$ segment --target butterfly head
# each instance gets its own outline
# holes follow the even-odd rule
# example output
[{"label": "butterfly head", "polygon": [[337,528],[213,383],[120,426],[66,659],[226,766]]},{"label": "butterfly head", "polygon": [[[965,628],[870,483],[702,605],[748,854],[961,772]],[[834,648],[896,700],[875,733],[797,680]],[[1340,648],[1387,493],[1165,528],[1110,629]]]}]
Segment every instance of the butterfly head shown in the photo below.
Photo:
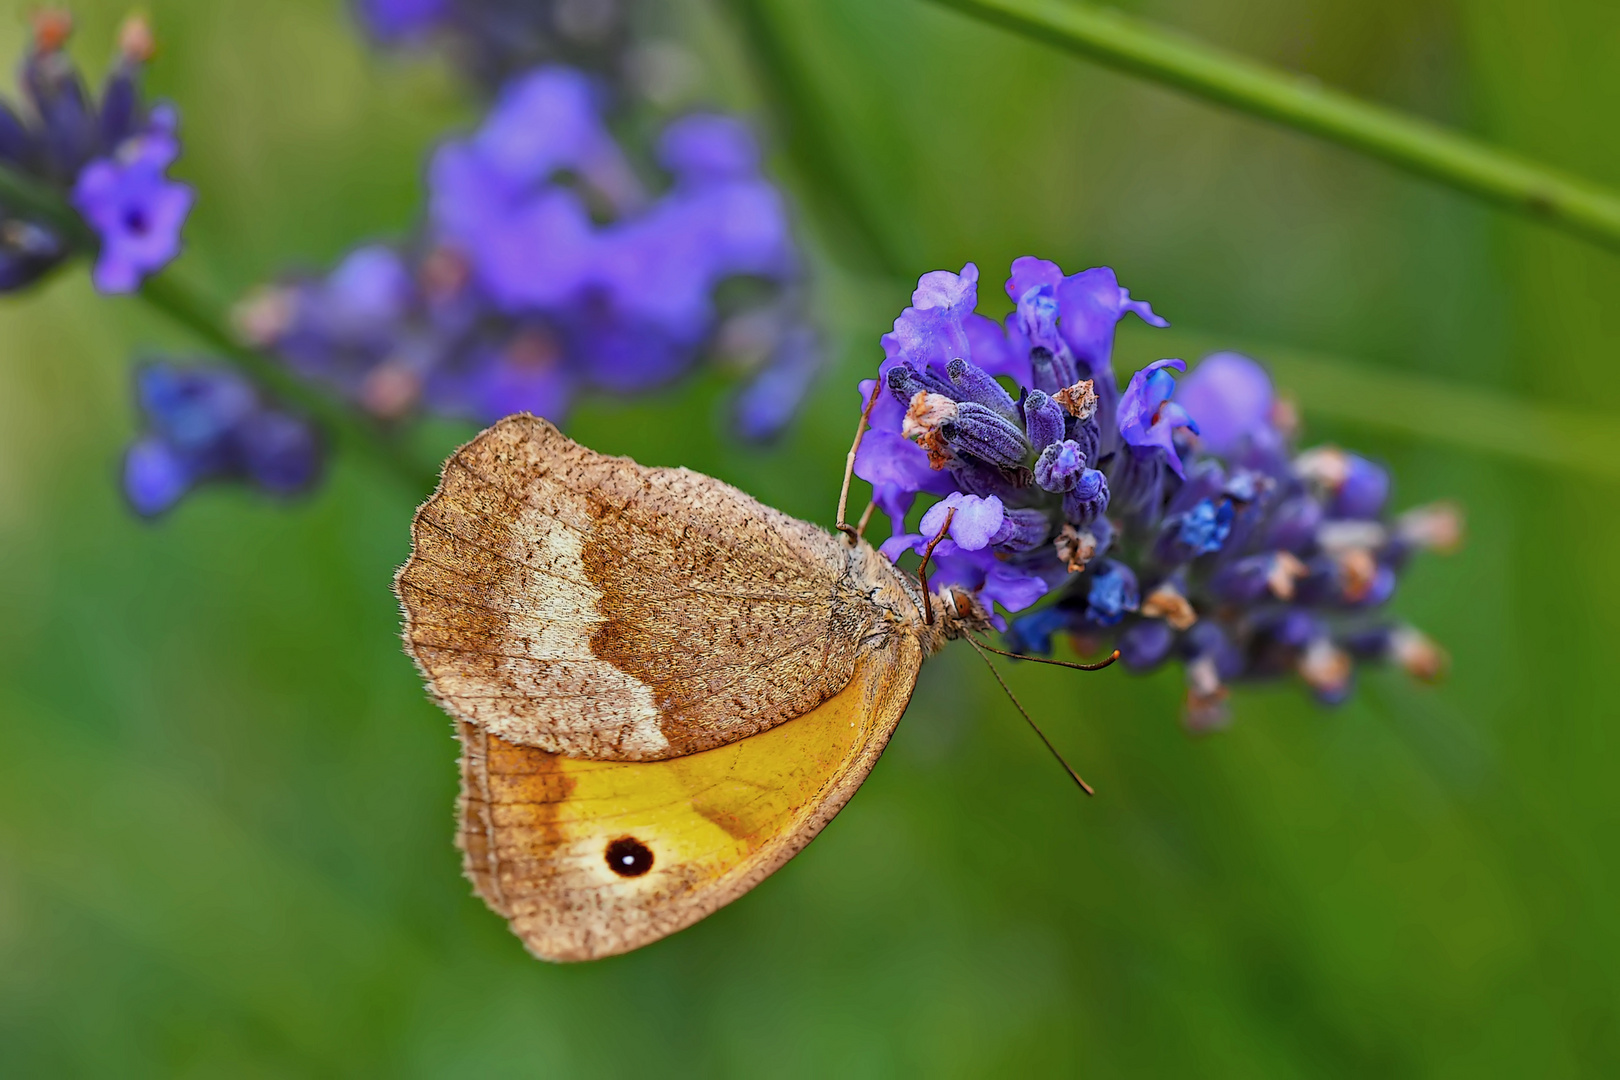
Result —
[{"label": "butterfly head", "polygon": [[939,630],[944,640],[952,640],[966,636],[970,632],[984,634],[994,629],[990,614],[980,601],[977,594],[957,586],[949,586],[935,594],[932,607],[939,625]]}]

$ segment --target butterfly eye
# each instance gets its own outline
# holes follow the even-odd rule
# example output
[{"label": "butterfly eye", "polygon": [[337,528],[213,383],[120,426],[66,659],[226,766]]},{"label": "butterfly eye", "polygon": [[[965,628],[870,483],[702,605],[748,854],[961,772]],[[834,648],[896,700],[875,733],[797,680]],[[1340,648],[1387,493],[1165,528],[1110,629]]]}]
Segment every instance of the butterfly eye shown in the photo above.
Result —
[{"label": "butterfly eye", "polygon": [[616,874],[622,877],[635,877],[643,875],[651,869],[653,864],[653,854],[648,847],[633,837],[626,836],[610,841],[605,852],[605,860],[610,869]]}]

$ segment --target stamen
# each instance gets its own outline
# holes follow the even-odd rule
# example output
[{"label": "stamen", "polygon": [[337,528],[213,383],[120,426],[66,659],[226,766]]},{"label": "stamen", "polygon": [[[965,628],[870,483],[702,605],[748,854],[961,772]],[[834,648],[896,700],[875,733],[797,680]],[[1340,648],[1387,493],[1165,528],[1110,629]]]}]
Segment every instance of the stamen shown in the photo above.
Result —
[{"label": "stamen", "polygon": [[1290,442],[1298,437],[1302,425],[1299,407],[1292,397],[1279,393],[1273,400],[1269,418],[1272,426],[1277,432]]},{"label": "stamen", "polygon": [[64,47],[73,32],[73,18],[67,10],[59,8],[46,8],[35,12],[32,20],[36,50],[41,53],[53,53]]},{"label": "stamen", "polygon": [[1310,643],[1299,660],[1297,667],[1300,675],[1313,690],[1326,697],[1336,697],[1343,694],[1347,687],[1353,670],[1353,662],[1349,653],[1335,645],[1327,637],[1320,637]]},{"label": "stamen", "polygon": [[1399,626],[1391,633],[1388,649],[1390,657],[1411,676],[1426,682],[1432,682],[1442,678],[1449,666],[1449,656],[1446,651],[1421,631],[1409,626]]},{"label": "stamen", "polygon": [[125,61],[132,64],[141,64],[150,60],[155,51],[155,38],[149,21],[142,15],[137,13],[127,17],[121,26],[118,35],[118,51]]},{"label": "stamen", "polygon": [[942,422],[956,418],[959,412],[957,402],[941,394],[919,390],[912,398],[902,424],[902,436],[908,440],[917,441],[936,431]]},{"label": "stamen", "polygon": [[234,330],[245,343],[261,349],[274,344],[293,326],[296,316],[296,300],[292,290],[275,286],[263,286],[253,290],[232,307],[230,314]]},{"label": "stamen", "polygon": [[1350,458],[1344,451],[1334,446],[1320,446],[1303,452],[1294,459],[1294,469],[1302,478],[1322,485],[1335,491],[1344,484],[1350,473]]},{"label": "stamen", "polygon": [[1205,733],[1225,727],[1231,721],[1227,703],[1228,691],[1220,679],[1214,658],[1210,656],[1203,656],[1190,662],[1186,668],[1187,691],[1184,706],[1183,722],[1190,732]]},{"label": "stamen", "polygon": [[1323,523],[1316,531],[1316,541],[1325,552],[1336,555],[1357,549],[1377,549],[1383,547],[1388,538],[1387,530],[1378,521],[1364,520],[1331,520]]},{"label": "stamen", "polygon": [[1334,557],[1343,579],[1343,595],[1345,600],[1355,604],[1365,599],[1370,593],[1376,581],[1378,564],[1371,551],[1364,548],[1353,548],[1348,550],[1335,553]]},{"label": "stamen", "polygon": [[955,458],[946,442],[941,429],[936,428],[925,433],[915,441],[928,453],[930,467],[937,471],[946,468]]}]

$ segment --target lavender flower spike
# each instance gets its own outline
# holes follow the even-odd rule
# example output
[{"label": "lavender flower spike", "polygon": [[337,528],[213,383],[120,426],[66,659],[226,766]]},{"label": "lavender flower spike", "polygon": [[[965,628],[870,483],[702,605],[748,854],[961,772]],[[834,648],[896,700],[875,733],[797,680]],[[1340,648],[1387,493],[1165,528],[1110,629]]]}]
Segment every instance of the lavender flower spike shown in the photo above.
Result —
[{"label": "lavender flower spike", "polygon": [[[1133,374],[1123,395],[1115,391],[1110,363],[1113,327],[1128,310],[1159,326],[1164,321],[1127,293],[1105,267],[1066,277],[1054,263],[1027,258],[1016,261],[1006,289],[1020,307],[992,339],[973,310],[978,271],[927,274],[884,345],[880,375],[891,392],[880,394],[856,465],[896,533],[881,549],[891,560],[925,550],[954,508],[949,537],[935,547],[932,583],[974,591],[983,605],[1016,612],[1050,595],[1051,602],[1012,624],[1009,641],[1022,649],[1047,652],[1056,634],[1068,632],[1087,651],[1116,644],[1130,669],[1144,671],[1178,660],[1188,681],[1185,721],[1191,731],[1210,731],[1230,721],[1230,683],[1293,676],[1326,704],[1350,694],[1356,662],[1390,661],[1427,680],[1444,668],[1443,652],[1419,632],[1379,616],[1415,550],[1453,547],[1463,530],[1455,508],[1445,505],[1388,517],[1389,476],[1373,461],[1330,447],[1294,453],[1294,429],[1260,364],[1232,353],[1212,355],[1178,385],[1181,360],[1160,360]],[[919,496],[939,496],[911,532],[904,521]],[[1021,372],[1011,393],[992,376]]]}]

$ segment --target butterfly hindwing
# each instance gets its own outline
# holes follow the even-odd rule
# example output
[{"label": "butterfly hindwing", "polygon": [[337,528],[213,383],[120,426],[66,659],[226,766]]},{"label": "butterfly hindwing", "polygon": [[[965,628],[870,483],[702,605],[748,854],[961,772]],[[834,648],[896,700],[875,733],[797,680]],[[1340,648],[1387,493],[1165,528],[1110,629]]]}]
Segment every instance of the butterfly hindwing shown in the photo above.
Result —
[{"label": "butterfly hindwing", "polygon": [[463,722],[457,726],[463,750],[459,842],[465,867],[478,892],[536,955],[549,960],[583,960],[625,952],[690,925],[747,891],[803,848],[846,802],[868,773],[903,713],[924,654],[915,636],[900,634],[862,656],[846,688],[807,714],[745,739],[687,756],[654,762],[579,760],[512,743]]}]

